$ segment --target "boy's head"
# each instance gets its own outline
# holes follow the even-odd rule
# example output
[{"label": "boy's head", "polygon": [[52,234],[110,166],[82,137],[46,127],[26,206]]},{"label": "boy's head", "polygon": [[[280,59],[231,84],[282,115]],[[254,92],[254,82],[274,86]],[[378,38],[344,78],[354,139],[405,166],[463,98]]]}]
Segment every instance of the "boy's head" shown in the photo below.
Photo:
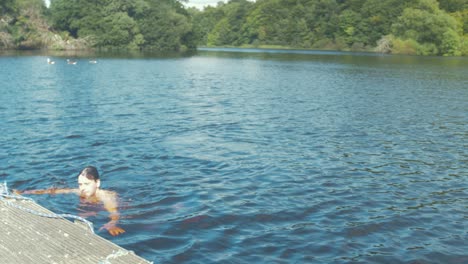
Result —
[{"label": "boy's head", "polygon": [[80,176],[84,176],[88,179],[93,180],[100,180],[99,173],[96,167],[92,166],[87,166],[78,174],[78,178]]},{"label": "boy's head", "polygon": [[100,186],[100,181],[99,174],[96,168],[92,166],[89,166],[85,168],[78,174],[78,182],[80,194],[80,196],[87,198],[88,198],[95,195]]}]

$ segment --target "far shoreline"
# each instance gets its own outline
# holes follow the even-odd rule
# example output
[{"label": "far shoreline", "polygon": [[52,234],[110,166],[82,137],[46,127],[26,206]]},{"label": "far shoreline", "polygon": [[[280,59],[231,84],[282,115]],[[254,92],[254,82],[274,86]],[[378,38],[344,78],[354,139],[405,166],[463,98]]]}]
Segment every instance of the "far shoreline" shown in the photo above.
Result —
[{"label": "far shoreline", "polygon": [[77,49],[63,49],[59,50],[49,49],[0,49],[0,56],[45,56],[69,58],[93,58],[97,57],[110,58],[159,58],[182,57],[189,57],[200,51],[251,52],[278,52],[304,54],[336,54],[359,55],[382,56],[399,56],[444,58],[458,58],[462,59],[468,56],[453,56],[431,55],[406,54],[402,53],[385,53],[376,51],[371,49],[355,50],[324,49],[316,48],[311,49],[307,48],[300,48],[277,45],[244,45],[242,46],[200,46],[193,50],[179,51],[142,50],[120,49],[101,49],[97,48]]}]

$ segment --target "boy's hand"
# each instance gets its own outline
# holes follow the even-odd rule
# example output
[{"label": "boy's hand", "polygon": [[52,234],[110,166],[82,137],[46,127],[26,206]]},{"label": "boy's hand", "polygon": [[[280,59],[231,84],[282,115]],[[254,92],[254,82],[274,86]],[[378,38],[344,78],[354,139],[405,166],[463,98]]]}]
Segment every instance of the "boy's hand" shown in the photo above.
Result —
[{"label": "boy's hand", "polygon": [[108,231],[112,236],[116,236],[121,234],[125,232],[125,230],[115,225],[117,224],[113,221],[111,221],[101,227],[99,230],[100,231],[104,229],[108,230]]}]

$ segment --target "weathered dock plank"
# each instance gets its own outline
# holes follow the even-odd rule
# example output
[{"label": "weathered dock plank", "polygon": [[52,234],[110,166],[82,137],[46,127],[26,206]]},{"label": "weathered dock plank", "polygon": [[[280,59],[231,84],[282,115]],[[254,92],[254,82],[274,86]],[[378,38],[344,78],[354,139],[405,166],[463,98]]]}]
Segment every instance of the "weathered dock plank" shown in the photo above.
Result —
[{"label": "weathered dock plank", "polygon": [[15,205],[48,214],[52,214],[52,212],[37,204],[32,201],[3,198],[0,201],[0,263],[5,264],[38,263],[45,263],[82,264],[86,263],[105,264],[150,263],[150,262],[97,235],[93,234],[85,224],[72,222],[66,219],[58,218],[49,218],[36,215],[16,207]]}]

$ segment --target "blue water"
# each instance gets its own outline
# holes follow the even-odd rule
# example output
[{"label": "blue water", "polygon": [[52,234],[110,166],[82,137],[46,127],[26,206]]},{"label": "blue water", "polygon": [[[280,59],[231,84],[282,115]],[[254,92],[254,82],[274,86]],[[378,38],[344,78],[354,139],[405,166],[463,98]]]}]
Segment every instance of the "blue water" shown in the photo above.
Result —
[{"label": "blue water", "polygon": [[[118,191],[122,217],[120,225],[127,232],[115,238],[103,231],[98,234],[156,263],[468,263],[468,164],[467,142],[468,130],[468,58],[394,56],[325,52],[248,51],[218,49],[200,51],[196,54],[184,56],[98,56],[98,64],[89,64],[86,56],[77,57],[78,65],[67,65],[64,56],[51,56],[57,64],[48,66],[45,55],[0,56],[0,181],[7,181],[10,187],[23,190],[56,187],[76,187],[76,174],[86,165],[96,165],[102,174],[102,188]],[[32,197],[40,204],[56,212],[88,215],[98,229],[106,220],[107,214],[98,208],[83,208],[75,196],[44,195]]]}]

